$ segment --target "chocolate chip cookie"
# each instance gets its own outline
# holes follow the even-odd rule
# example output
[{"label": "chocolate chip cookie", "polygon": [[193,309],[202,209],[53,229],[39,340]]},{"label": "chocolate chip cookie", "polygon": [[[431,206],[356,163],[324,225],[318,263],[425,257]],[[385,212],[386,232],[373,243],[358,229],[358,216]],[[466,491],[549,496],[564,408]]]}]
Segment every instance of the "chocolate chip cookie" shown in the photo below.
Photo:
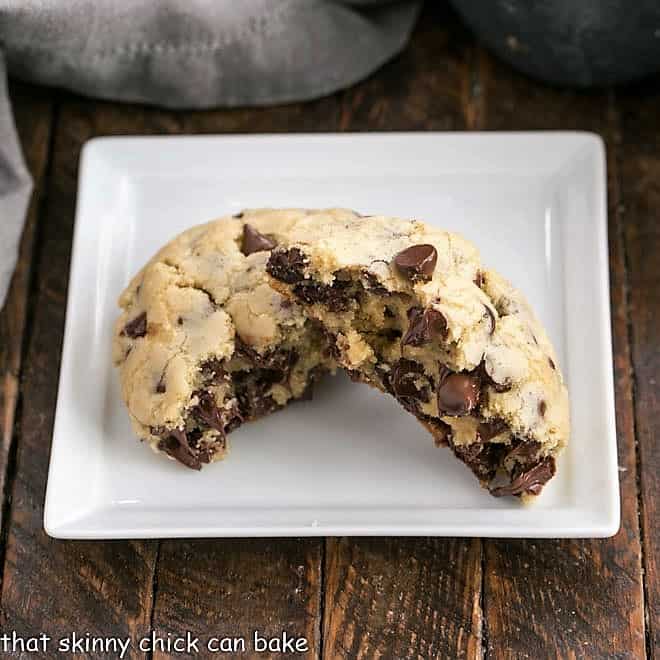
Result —
[{"label": "chocolate chip cookie", "polygon": [[431,431],[438,444],[448,445],[493,495],[536,496],[555,473],[555,459],[567,442],[569,427],[568,397],[553,348],[523,296],[496,272],[482,266],[476,247],[457,235],[438,230],[418,221],[375,216],[363,217],[348,210],[328,210],[294,216],[268,255],[267,270],[276,289],[321,324],[333,356],[355,380],[366,382],[391,395]]},{"label": "chocolate chip cookie", "polygon": [[321,327],[303,313],[302,307],[279,294],[269,284],[265,268],[270,253],[304,212],[294,211],[256,211],[225,218],[186,231],[161,249],[130,283],[119,299],[122,311],[115,328],[112,357],[119,370],[122,394],[136,434],[154,448],[194,470],[224,456],[228,433],[246,421],[255,419],[309,394],[311,386],[322,373],[335,367]]}]

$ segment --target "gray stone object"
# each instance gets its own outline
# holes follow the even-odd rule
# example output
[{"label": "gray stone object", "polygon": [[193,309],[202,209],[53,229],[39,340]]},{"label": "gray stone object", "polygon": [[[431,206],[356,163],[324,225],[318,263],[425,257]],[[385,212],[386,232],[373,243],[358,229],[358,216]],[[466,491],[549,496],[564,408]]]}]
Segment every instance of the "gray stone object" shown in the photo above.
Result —
[{"label": "gray stone object", "polygon": [[660,70],[660,2],[656,0],[490,0],[451,0],[456,10],[488,48],[520,71],[554,84],[583,87],[611,85],[636,80]]}]

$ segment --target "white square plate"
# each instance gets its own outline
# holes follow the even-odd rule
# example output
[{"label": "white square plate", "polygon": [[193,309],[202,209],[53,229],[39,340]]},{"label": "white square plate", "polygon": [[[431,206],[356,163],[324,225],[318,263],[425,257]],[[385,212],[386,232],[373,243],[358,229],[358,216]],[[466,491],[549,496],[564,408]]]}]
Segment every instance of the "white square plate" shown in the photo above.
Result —
[{"label": "white square plate", "polygon": [[[582,133],[398,134],[100,138],[86,145],[83,152],[62,365],[45,509],[45,530],[52,536],[63,538],[334,535],[457,535],[517,537],[607,536],[618,530],[619,510],[609,305],[604,149],[599,137]],[[389,398],[339,376],[321,385],[313,402],[299,403],[231,434],[229,458],[197,473],[155,455],[133,438],[110,357],[111,329],[117,313],[116,299],[132,274],[165,242],[187,227],[249,206],[349,207],[359,211],[421,218],[470,238],[480,247],[484,262],[500,270],[527,294],[553,339],[571,392],[572,439],[541,499],[532,506],[490,496],[448,449],[437,449],[424,429]]]}]

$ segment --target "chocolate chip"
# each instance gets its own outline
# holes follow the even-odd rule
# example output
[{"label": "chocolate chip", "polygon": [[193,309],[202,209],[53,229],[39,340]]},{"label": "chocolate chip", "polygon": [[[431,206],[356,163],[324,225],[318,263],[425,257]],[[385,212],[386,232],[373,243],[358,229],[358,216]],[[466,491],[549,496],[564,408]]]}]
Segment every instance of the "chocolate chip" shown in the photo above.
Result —
[{"label": "chocolate chip", "polygon": [[420,401],[425,403],[430,400],[430,392],[428,384],[428,379],[424,373],[424,369],[422,365],[411,360],[403,358],[398,361],[393,367],[390,379],[390,384],[395,395],[405,408],[414,412],[418,410]]},{"label": "chocolate chip", "polygon": [[183,317],[179,316],[177,320],[177,324],[179,325],[183,325]]},{"label": "chocolate chip", "polygon": [[217,430],[224,438],[225,432],[225,425],[220,410],[217,406],[214,398],[212,394],[206,391],[199,391],[194,394],[198,399],[198,404],[191,409],[191,413],[196,420],[208,427]]},{"label": "chocolate chip", "polygon": [[484,279],[483,274],[481,270],[478,270],[475,277],[474,282],[474,283],[477,287],[482,288],[484,283]]},{"label": "chocolate chip", "polygon": [[156,392],[160,394],[165,393],[166,391],[166,386],[165,377],[163,373],[160,378],[158,383],[156,387]]},{"label": "chocolate chip", "polygon": [[477,439],[482,442],[487,442],[503,432],[507,429],[506,423],[502,420],[491,420],[487,422],[480,422],[477,428]]},{"label": "chocolate chip", "polygon": [[550,457],[546,457],[530,468],[523,470],[514,471],[510,484],[494,487],[490,489],[491,494],[497,497],[515,495],[519,495],[526,493],[537,495],[541,492],[543,485],[554,476],[556,469],[554,458]]},{"label": "chocolate chip", "polygon": [[188,443],[188,439],[185,432],[179,429],[152,429],[152,433],[163,436],[158,444],[158,448],[166,453],[184,465],[195,470],[200,470],[203,463],[209,463],[211,456],[210,452],[195,452]]},{"label": "chocolate chip", "polygon": [[398,271],[405,277],[413,282],[417,280],[427,281],[431,279],[437,262],[437,252],[434,246],[427,244],[418,244],[410,247],[401,251],[394,257],[393,262]]},{"label": "chocolate chip", "polygon": [[447,323],[445,318],[442,313],[432,308],[424,310],[418,307],[408,309],[409,326],[402,340],[402,346],[410,345],[415,346],[420,346],[429,342],[433,336],[437,336],[446,337],[447,331]]},{"label": "chocolate chip", "polygon": [[142,312],[131,321],[126,324],[122,332],[122,334],[134,339],[145,336],[147,332],[147,317],[146,312]]},{"label": "chocolate chip", "polygon": [[490,328],[489,333],[491,336],[494,332],[496,324],[496,321],[495,316],[492,310],[488,306],[484,305],[484,307],[490,320]]},{"label": "chocolate chip", "polygon": [[548,362],[550,366],[553,370],[556,370],[556,366],[553,360],[549,357],[548,358]]},{"label": "chocolate chip", "polygon": [[267,272],[276,279],[292,285],[304,279],[304,267],[306,262],[303,253],[297,248],[293,248],[286,250],[282,249],[273,251],[267,263]]},{"label": "chocolate chip", "polygon": [[244,215],[243,211],[238,213],[234,214],[232,217],[236,219],[239,219],[243,217]]},{"label": "chocolate chip", "polygon": [[541,400],[538,405],[538,410],[539,416],[544,417],[547,409],[547,404],[545,400]]},{"label": "chocolate chip", "polygon": [[480,394],[480,380],[478,376],[466,373],[450,373],[445,372],[441,377],[441,381],[437,390],[437,397],[438,407],[441,412],[450,415],[461,416],[469,414],[478,405]]},{"label": "chocolate chip", "polygon": [[269,251],[276,247],[276,243],[270,238],[262,234],[250,225],[246,223],[244,226],[241,251],[245,256],[262,251]]}]

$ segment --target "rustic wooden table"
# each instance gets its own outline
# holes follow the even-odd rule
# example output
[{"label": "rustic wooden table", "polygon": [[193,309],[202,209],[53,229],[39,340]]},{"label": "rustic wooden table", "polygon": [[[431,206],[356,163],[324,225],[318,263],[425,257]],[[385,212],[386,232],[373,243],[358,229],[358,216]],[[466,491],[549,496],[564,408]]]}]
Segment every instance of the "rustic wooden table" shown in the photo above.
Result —
[{"label": "rustic wooden table", "polygon": [[[426,9],[407,50],[364,83],[319,101],[270,108],[177,112],[97,101],[13,82],[11,93],[22,144],[36,185],[12,290],[0,319],[0,488],[4,496],[1,514],[1,630],[33,635],[43,631],[56,638],[72,632],[140,637],[148,633],[251,636],[254,629],[275,635],[284,630],[310,640],[309,657],[345,658],[518,657],[653,657],[658,647],[660,602],[658,507],[660,456],[654,437],[660,430],[660,222],[660,78],[622,89],[583,93],[552,88],[518,75],[483,51],[449,11],[440,6]],[[622,512],[622,528],[614,538],[603,540],[509,540],[418,538],[349,538],[64,542],[47,538],[42,527],[44,495],[60,360],[80,149],[86,140],[97,135],[303,131],[424,130],[585,129],[602,135],[608,147],[610,266]]]}]

